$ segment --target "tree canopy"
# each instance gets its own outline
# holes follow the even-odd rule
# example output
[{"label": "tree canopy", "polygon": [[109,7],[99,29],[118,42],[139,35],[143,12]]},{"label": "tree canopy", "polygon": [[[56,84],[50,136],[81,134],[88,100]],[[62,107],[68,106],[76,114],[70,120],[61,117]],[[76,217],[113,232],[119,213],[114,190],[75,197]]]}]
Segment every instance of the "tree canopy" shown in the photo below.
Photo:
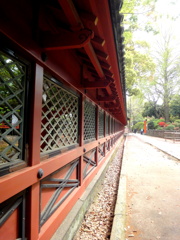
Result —
[{"label": "tree canopy", "polygon": [[[137,98],[141,99],[141,102],[145,102],[141,112],[142,116],[164,117],[166,122],[170,122],[170,115],[179,116],[178,110],[178,106],[180,106],[180,102],[176,104],[175,98],[172,102],[173,96],[178,95],[180,88],[180,54],[175,41],[175,37],[172,26],[179,16],[176,14],[171,15],[165,14],[164,15],[156,10],[156,4],[161,0],[125,0],[121,12],[124,16],[125,58],[126,84],[126,88],[128,99],[131,98],[131,104],[128,105],[131,109],[127,111],[132,115],[132,102]],[[169,7],[173,4],[168,1]]]}]

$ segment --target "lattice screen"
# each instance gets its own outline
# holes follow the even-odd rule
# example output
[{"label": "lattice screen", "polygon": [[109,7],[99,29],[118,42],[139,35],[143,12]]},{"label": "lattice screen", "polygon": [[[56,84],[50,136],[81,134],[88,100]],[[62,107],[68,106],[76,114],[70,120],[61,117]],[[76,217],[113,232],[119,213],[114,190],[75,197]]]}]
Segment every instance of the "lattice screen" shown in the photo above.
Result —
[{"label": "lattice screen", "polygon": [[98,124],[99,130],[99,137],[103,137],[104,135],[104,111],[100,110],[99,111],[99,119],[98,123],[100,124]]},{"label": "lattice screen", "polygon": [[24,101],[25,95],[25,88],[26,68],[23,64],[15,60],[11,57],[1,52],[0,53],[0,113],[0,130],[1,134],[0,143],[0,168],[7,165],[11,165],[15,163],[20,159],[22,160],[23,156],[23,123],[24,117],[25,99]]},{"label": "lattice screen", "polygon": [[73,191],[75,188],[79,186],[79,181],[77,178],[77,169],[79,161],[79,159],[76,160],[69,164],[64,168],[60,169],[54,173],[47,177],[41,181],[41,208],[43,207],[43,209],[41,209],[41,213],[40,225],[42,226],[47,220],[56,210],[66,199]]},{"label": "lattice screen", "polygon": [[111,135],[112,131],[111,133],[112,122],[112,118],[110,117],[109,117],[109,132]]},{"label": "lattice screen", "polygon": [[41,152],[44,153],[50,152],[59,149],[73,145],[78,143],[78,97],[64,89],[55,83],[44,77],[43,92],[43,99],[42,114],[41,137]]},{"label": "lattice screen", "polygon": [[106,135],[109,135],[109,117],[110,116],[106,115]]},{"label": "lattice screen", "polygon": [[95,107],[91,102],[85,101],[84,108],[84,140],[96,139],[95,138],[95,131],[96,127],[95,120],[96,116],[95,111]]},{"label": "lattice screen", "polygon": [[105,146],[105,142],[104,144],[101,144],[98,148],[98,162],[100,162],[105,156],[104,150]]},{"label": "lattice screen", "polygon": [[95,157],[96,149],[92,149],[92,150],[88,152],[85,154],[84,154],[83,158],[85,165],[83,171],[83,178],[87,178],[86,177],[96,166]]},{"label": "lattice screen", "polygon": [[115,133],[114,132],[114,120],[115,119],[111,118],[111,134]]}]

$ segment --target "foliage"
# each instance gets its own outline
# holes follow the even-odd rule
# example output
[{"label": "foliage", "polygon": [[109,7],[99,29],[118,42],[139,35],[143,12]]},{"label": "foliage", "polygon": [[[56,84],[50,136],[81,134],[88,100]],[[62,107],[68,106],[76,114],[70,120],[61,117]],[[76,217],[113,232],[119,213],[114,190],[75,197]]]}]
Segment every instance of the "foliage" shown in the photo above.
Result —
[{"label": "foliage", "polygon": [[[1,96],[4,101],[2,101],[0,109],[0,115],[4,115],[11,111],[13,110],[11,109],[16,109],[16,113],[21,111],[16,107],[20,104],[21,94],[22,94],[20,90],[22,88],[23,84],[23,70],[21,65],[2,54],[0,53],[0,70],[1,82],[4,84],[0,84],[0,92]],[[14,93],[17,96],[11,97],[9,97]]]},{"label": "foliage", "polygon": [[152,119],[149,121],[148,122],[148,129],[159,129],[163,127],[163,125],[164,127],[166,123],[165,123],[163,118],[159,119]]},{"label": "foliage", "polygon": [[[154,5],[157,0],[126,0],[123,4],[121,11],[122,14],[124,14],[124,26],[125,32],[124,30],[125,44],[125,56],[126,62],[125,66],[126,78],[126,90],[128,96],[139,95],[141,91],[138,82],[152,77],[155,69],[155,66],[150,56],[149,45],[144,41],[135,40],[134,33],[138,30],[146,30],[150,31],[151,27],[149,26],[151,22],[144,22],[144,24],[140,21],[140,17],[146,13],[149,17],[153,15]],[[138,23],[141,22],[141,24]]]},{"label": "foliage", "polygon": [[163,110],[161,105],[157,104],[152,101],[148,102],[145,102],[144,107],[144,109],[142,113],[142,116],[145,117],[149,116],[150,117],[154,116],[155,118],[159,118],[163,116]]},{"label": "foliage", "polygon": [[155,129],[158,130],[163,130],[165,129],[159,126]]},{"label": "foliage", "polygon": [[[180,122],[176,122],[175,120],[174,125],[175,129],[178,129],[176,130],[180,129]],[[179,119],[179,121],[180,121],[180,120]]]},{"label": "foliage", "polygon": [[[124,26],[125,48],[125,61],[126,83],[127,96],[134,96],[139,99],[145,98],[148,102],[144,104],[142,115],[144,117],[150,117],[154,116],[156,118],[164,117],[166,122],[173,121],[174,123],[175,118],[180,118],[180,96],[176,94],[180,91],[180,55],[174,42],[174,36],[170,26],[166,23],[173,22],[174,16],[167,21],[163,21],[162,25],[158,25],[157,20],[161,19],[161,15],[154,11],[156,0],[125,0],[121,12],[124,16]],[[143,41],[143,37],[139,38],[141,32],[144,36],[144,32],[151,33],[150,37],[154,36],[153,34],[161,33],[156,35],[158,39],[152,49],[150,49],[150,45],[145,41]],[[140,121],[140,110],[139,106],[133,108],[137,111],[132,110],[132,107],[128,108],[128,114],[130,114],[132,121],[136,120]],[[155,128],[159,126],[157,122],[154,122]]]},{"label": "foliage", "polygon": [[[175,120],[172,124],[171,122],[166,123],[165,120],[166,119],[160,118],[161,119],[150,118],[147,123],[147,127],[148,129],[165,130],[179,130],[180,128],[180,119]],[[143,129],[144,123],[142,122],[138,122],[133,126],[133,130],[137,129],[138,130]]]},{"label": "foliage", "polygon": [[164,122],[159,122],[158,125],[162,127],[165,127],[166,125],[166,123]]},{"label": "foliage", "polygon": [[174,122],[178,124],[180,124],[180,119],[176,119]]},{"label": "foliage", "polygon": [[156,69],[156,73],[154,77],[154,90],[155,94],[159,96],[159,99],[161,99],[163,103],[164,111],[164,116],[167,123],[170,119],[170,101],[173,95],[180,90],[180,60],[179,55],[173,45],[173,39],[171,35],[171,32],[167,32],[163,33],[160,39],[157,43],[156,48],[154,51],[154,58],[157,66]]},{"label": "foliage", "polygon": [[177,117],[176,116],[180,118],[180,95],[174,95],[171,101],[170,102],[170,112],[173,116]]},{"label": "foliage", "polygon": [[137,123],[133,126],[133,130],[136,130],[134,129],[139,130],[143,129],[144,125],[144,122],[139,122]]},{"label": "foliage", "polygon": [[151,120],[152,121],[148,122],[148,129],[155,129],[155,125],[153,121]]},{"label": "foliage", "polygon": [[175,126],[173,125],[169,125],[163,129],[167,130],[174,130]]},{"label": "foliage", "polygon": [[143,121],[142,112],[143,106],[142,99],[134,96],[132,96],[127,98],[127,112],[129,119],[130,117],[130,123],[129,121],[130,127],[131,129],[132,125],[135,125],[136,121],[137,122]]}]

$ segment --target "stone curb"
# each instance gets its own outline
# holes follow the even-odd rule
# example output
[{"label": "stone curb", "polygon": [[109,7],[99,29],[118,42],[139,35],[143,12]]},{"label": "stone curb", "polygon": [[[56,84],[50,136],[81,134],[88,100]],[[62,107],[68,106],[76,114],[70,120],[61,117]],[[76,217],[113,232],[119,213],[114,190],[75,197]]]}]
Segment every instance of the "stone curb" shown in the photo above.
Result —
[{"label": "stone curb", "polygon": [[[117,197],[115,208],[113,223],[112,227],[110,240],[125,240],[125,230],[126,210],[126,180],[125,167],[124,158],[124,154],[123,152],[122,164],[119,182],[118,192]],[[126,144],[126,140],[125,142],[124,146]]]}]

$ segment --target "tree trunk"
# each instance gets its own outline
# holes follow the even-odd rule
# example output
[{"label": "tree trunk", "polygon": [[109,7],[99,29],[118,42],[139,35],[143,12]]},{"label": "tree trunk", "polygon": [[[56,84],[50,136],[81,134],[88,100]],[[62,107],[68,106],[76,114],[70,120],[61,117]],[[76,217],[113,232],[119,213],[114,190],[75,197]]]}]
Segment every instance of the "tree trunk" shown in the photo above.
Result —
[{"label": "tree trunk", "polygon": [[164,98],[164,113],[165,121],[166,123],[170,121],[169,107],[169,103],[168,98]]}]

